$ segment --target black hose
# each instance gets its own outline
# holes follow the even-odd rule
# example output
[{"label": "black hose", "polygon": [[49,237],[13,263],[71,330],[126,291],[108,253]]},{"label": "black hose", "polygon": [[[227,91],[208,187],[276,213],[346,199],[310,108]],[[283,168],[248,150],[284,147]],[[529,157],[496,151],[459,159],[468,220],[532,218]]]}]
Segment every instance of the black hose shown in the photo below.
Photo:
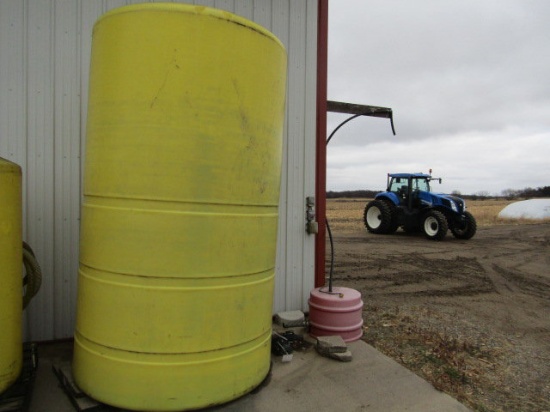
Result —
[{"label": "black hose", "polygon": [[[328,292],[323,291],[320,289],[321,292],[332,293],[332,283],[334,260],[334,246],[333,239],[328,219],[325,215],[325,222],[330,243],[330,256],[331,254],[329,277],[329,288]],[[358,117],[371,114],[371,111],[366,111],[368,112],[353,115],[342,122],[334,129],[327,139],[326,143],[327,147],[336,132],[343,126],[350,121]],[[393,119],[393,115],[394,114],[390,113],[390,121],[393,134],[396,135],[395,131]]]},{"label": "black hose", "polygon": [[329,274],[329,288],[328,292],[332,294],[332,282],[333,276],[334,256],[334,250],[333,239],[328,219],[325,219],[326,226],[329,237],[330,244],[331,250],[330,271]]},{"label": "black hose", "polygon": [[365,114],[357,114],[350,117],[338,125],[329,136],[326,142],[326,145],[328,145],[330,141],[336,132],[344,125],[348,122],[360,116],[362,116]]},{"label": "black hose", "polygon": [[[328,293],[332,293],[332,284],[334,261],[334,246],[332,234],[330,227],[328,218],[325,215],[325,221],[327,232],[329,236],[330,248],[330,260],[329,283],[329,288]],[[348,122],[364,114],[358,114],[350,117],[338,125],[332,132],[329,136],[326,142],[327,147],[334,135],[340,128]],[[325,292],[321,289],[320,290],[321,292]]]}]

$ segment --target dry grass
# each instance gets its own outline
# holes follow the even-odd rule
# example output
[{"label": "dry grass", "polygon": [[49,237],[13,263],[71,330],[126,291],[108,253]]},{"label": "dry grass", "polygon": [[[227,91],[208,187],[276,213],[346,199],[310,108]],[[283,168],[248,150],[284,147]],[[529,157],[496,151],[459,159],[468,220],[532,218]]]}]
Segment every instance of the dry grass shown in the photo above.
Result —
[{"label": "dry grass", "polygon": [[330,226],[333,231],[352,231],[363,227],[363,211],[369,199],[327,199],[326,208],[326,213]]},{"label": "dry grass", "polygon": [[[327,214],[332,230],[345,231],[352,231],[357,229],[357,227],[363,227],[363,213],[365,206],[370,199],[344,199],[327,199]],[[520,219],[506,219],[498,218],[498,214],[504,207],[516,201],[501,199],[489,199],[485,200],[467,201],[467,210],[474,215],[477,222],[478,227],[505,224],[527,224],[540,223],[542,220]],[[544,219],[543,222],[548,222],[550,219]]]},{"label": "dry grass", "polygon": [[[371,315],[366,318],[365,329],[369,332],[365,334],[364,340],[430,382],[437,389],[447,393],[476,411],[502,411],[499,407],[492,402],[482,401],[488,392],[494,397],[498,397],[499,388],[493,388],[495,382],[500,382],[499,367],[503,360],[504,350],[487,337],[458,336],[453,332],[434,326],[439,314],[424,308],[383,308],[367,304],[367,312]],[[514,405],[510,410],[518,410],[518,405]]]}]

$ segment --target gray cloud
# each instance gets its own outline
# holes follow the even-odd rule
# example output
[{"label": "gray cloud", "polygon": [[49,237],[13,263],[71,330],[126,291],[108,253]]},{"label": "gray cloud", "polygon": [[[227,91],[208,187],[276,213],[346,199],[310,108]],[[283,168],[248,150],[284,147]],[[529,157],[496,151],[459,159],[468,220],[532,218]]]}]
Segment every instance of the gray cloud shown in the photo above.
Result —
[{"label": "gray cloud", "polygon": [[[518,174],[523,170],[526,159],[507,159],[515,164],[493,164],[493,158],[505,158],[504,148],[527,144],[534,141],[530,136],[550,132],[550,28],[550,1],[448,1],[436,0],[416,2],[404,1],[340,0],[331,4],[329,19],[329,99],[393,107],[398,137],[391,136],[388,122],[381,119],[362,119],[351,122],[338,132],[329,149],[329,184],[335,147],[358,151],[354,147],[374,145],[387,142],[403,144],[407,142],[409,155],[397,160],[400,164],[407,163],[417,164],[409,158],[423,140],[433,142],[432,146],[422,145],[423,151],[415,155],[424,161],[428,151],[432,158],[444,157],[449,165],[458,170],[472,169],[470,151],[476,151],[476,167],[491,166],[492,192],[511,187],[520,188],[532,177]],[[544,153],[550,156],[550,140],[537,147],[522,147],[522,153]],[[347,116],[330,114],[328,124],[329,132]],[[512,167],[519,172],[515,175],[502,180],[500,171]],[[470,190],[490,190],[475,184]],[[468,144],[478,146],[467,149]]]}]

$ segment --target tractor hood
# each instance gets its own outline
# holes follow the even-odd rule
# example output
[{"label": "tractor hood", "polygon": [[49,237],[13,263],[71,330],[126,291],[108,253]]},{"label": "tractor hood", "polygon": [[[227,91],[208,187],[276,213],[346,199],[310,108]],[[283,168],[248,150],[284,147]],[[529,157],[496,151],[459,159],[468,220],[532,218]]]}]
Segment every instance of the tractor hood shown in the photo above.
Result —
[{"label": "tractor hood", "polygon": [[434,205],[440,204],[449,208],[456,212],[460,213],[464,212],[465,204],[464,200],[456,196],[440,193],[433,193],[433,192],[429,194],[433,197],[432,201]]}]

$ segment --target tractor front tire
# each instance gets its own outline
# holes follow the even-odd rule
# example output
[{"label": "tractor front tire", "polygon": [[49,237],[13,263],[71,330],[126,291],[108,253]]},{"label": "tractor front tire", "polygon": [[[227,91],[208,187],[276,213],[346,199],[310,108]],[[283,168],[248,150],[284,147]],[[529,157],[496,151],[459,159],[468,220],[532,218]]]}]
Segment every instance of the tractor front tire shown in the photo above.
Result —
[{"label": "tractor front tire", "polygon": [[431,210],[425,214],[422,225],[422,228],[426,237],[431,240],[442,240],[446,236],[448,229],[448,223],[446,218],[444,214],[436,210]]},{"label": "tractor front tire", "polygon": [[477,224],[475,219],[473,215],[466,211],[464,214],[462,222],[452,222],[450,229],[454,237],[458,239],[462,239],[467,240],[471,238],[475,235],[477,228]]},{"label": "tractor front tire", "polygon": [[368,231],[375,234],[385,234],[389,233],[392,226],[392,212],[387,203],[379,200],[373,200],[366,205],[364,212],[364,223]]}]

